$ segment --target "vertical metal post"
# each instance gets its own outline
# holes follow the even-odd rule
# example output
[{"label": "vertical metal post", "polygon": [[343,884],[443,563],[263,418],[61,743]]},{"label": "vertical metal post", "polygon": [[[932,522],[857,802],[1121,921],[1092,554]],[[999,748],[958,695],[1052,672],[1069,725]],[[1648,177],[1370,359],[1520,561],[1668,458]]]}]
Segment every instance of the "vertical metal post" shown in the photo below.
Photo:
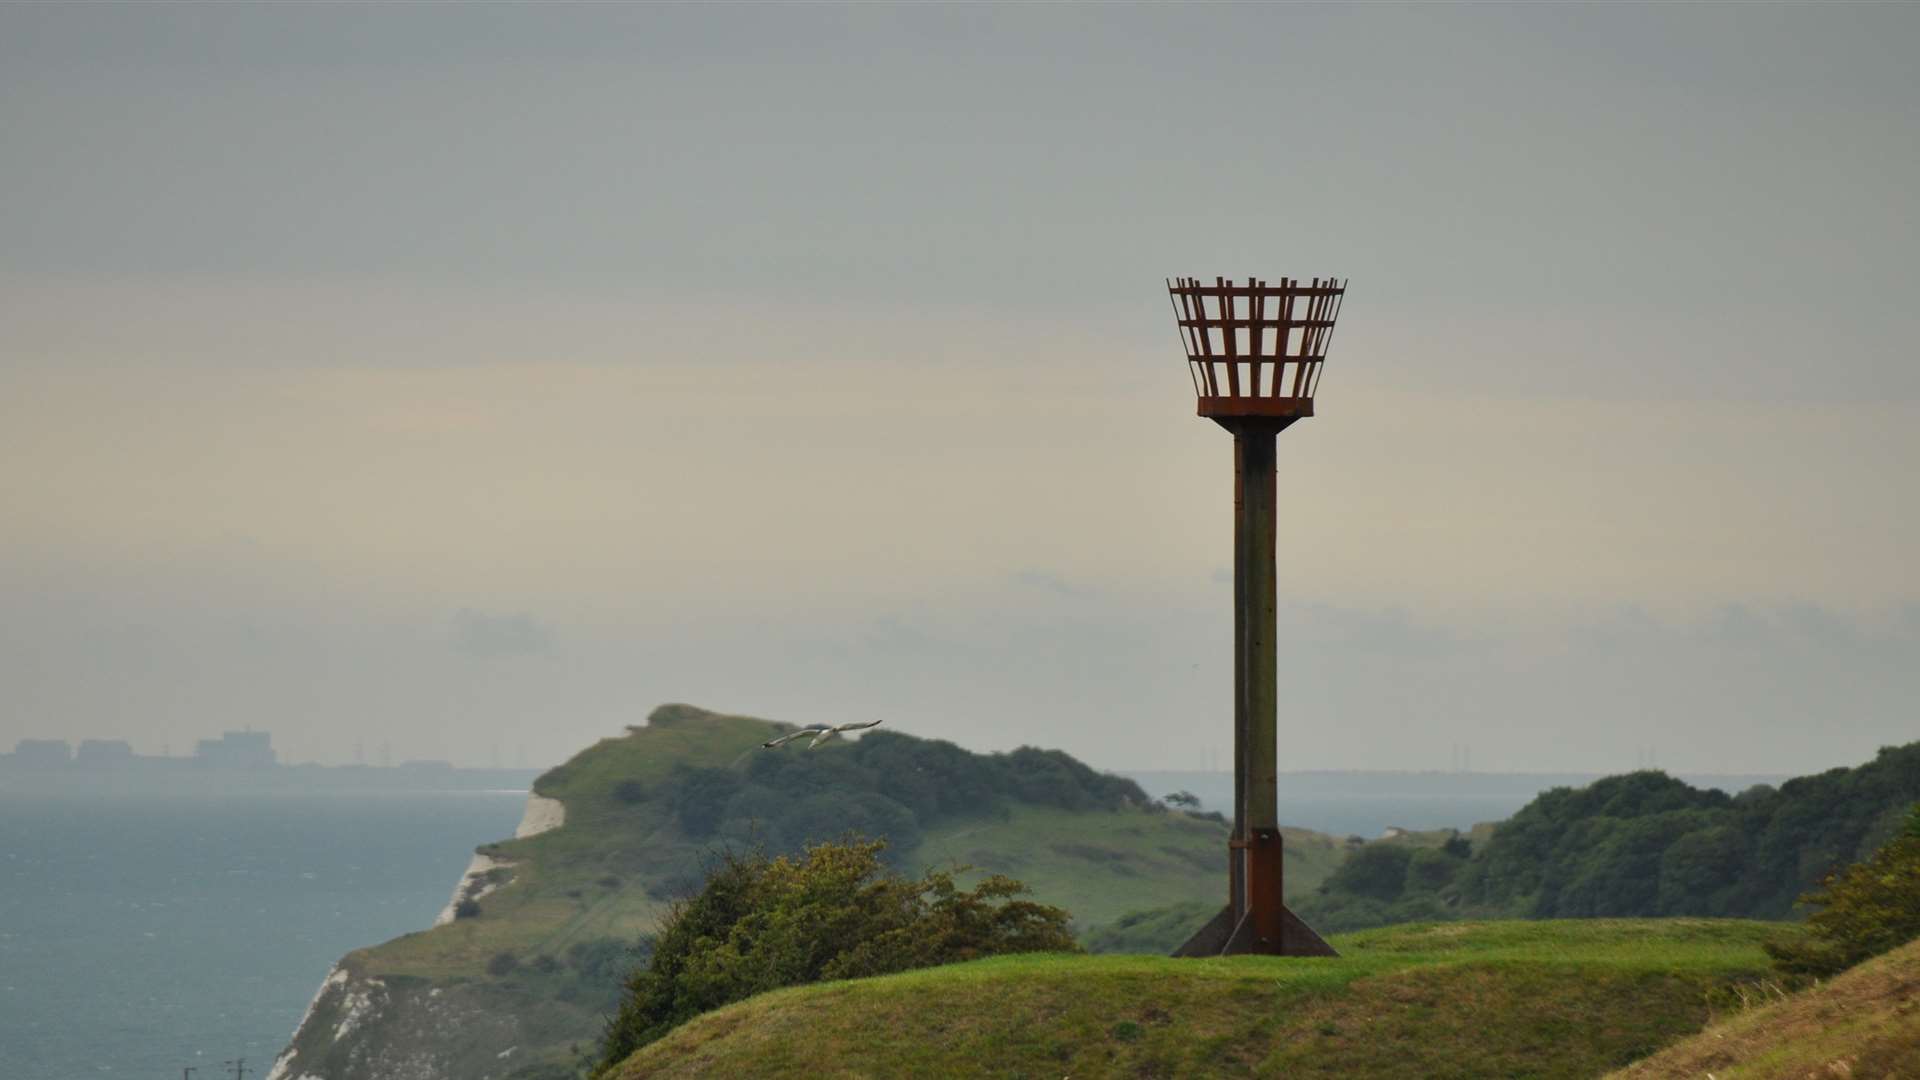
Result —
[{"label": "vertical metal post", "polygon": [[1229,896],[1230,928],[1239,926],[1248,912],[1247,873],[1248,801],[1250,700],[1245,692],[1248,682],[1249,589],[1246,572],[1252,543],[1248,527],[1247,491],[1248,433],[1237,429],[1234,434],[1234,652],[1233,656],[1234,778],[1233,814],[1229,850]]},{"label": "vertical metal post", "polygon": [[[1265,955],[1330,956],[1336,952],[1284,905],[1283,844],[1278,821],[1277,522],[1276,436],[1295,421],[1313,416],[1313,381],[1323,357],[1345,282],[1315,278],[1309,286],[1284,277],[1276,287],[1253,277],[1240,286],[1218,277],[1210,286],[1193,277],[1167,282],[1197,396],[1197,415],[1214,420],[1233,435],[1235,456],[1234,519],[1234,792],[1232,830],[1229,842],[1229,898],[1225,907],[1175,951],[1175,956]],[[1293,375],[1290,392],[1283,393],[1289,368]],[[1224,392],[1217,374],[1225,368]]]},{"label": "vertical metal post", "polygon": [[1244,793],[1241,831],[1245,902],[1254,942],[1265,949],[1280,950],[1283,930],[1282,865],[1277,808],[1276,476],[1275,463],[1277,430],[1272,424],[1246,423],[1236,427],[1235,438],[1239,487],[1237,534],[1245,538],[1236,573],[1236,614],[1240,654],[1236,713],[1245,715],[1243,776],[1237,783]]}]

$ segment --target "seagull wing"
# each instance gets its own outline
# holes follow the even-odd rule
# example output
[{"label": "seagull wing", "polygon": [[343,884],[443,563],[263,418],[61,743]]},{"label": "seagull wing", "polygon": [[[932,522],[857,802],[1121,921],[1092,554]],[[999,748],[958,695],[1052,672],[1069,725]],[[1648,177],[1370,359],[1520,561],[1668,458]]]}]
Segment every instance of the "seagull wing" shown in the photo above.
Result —
[{"label": "seagull wing", "polygon": [[813,740],[808,747],[809,750],[815,748],[834,737],[839,729],[829,727],[817,732]]},{"label": "seagull wing", "polygon": [[837,732],[843,732],[859,730],[870,728],[881,724],[882,720],[877,719],[869,722],[843,724],[833,728]]},{"label": "seagull wing", "polygon": [[804,735],[810,734],[809,730],[801,729],[779,736],[762,744],[762,748],[773,748]]}]

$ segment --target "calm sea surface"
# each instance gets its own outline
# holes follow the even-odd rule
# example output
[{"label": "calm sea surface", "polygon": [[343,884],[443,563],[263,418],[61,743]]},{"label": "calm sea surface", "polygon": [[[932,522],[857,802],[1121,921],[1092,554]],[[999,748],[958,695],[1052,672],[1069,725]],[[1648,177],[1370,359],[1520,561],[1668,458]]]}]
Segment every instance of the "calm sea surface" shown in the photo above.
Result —
[{"label": "calm sea surface", "polygon": [[512,835],[525,803],[523,791],[273,796],[32,798],[0,795],[0,1077],[70,1080],[101,1076],[179,1078],[185,1066],[197,1067],[196,1080],[224,1075],[219,1063],[245,1056],[249,1077],[260,1078],[287,1041],[331,963],[348,951],[427,926],[445,903],[476,844]]}]

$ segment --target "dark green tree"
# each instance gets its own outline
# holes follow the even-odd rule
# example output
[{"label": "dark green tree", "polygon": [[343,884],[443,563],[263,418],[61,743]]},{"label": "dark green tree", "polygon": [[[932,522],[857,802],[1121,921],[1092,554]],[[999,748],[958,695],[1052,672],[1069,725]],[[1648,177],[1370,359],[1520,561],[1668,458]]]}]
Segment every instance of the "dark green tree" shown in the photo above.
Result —
[{"label": "dark green tree", "polygon": [[671,909],[654,939],[649,964],[629,975],[618,1014],[608,1023],[595,1076],[606,1076],[633,1052],[695,1015],[767,990],[828,979],[869,976],[1007,953],[1080,951],[1068,930],[1070,916],[1064,910],[1022,899],[1026,887],[1010,879],[993,875],[971,889],[960,889],[950,873],[936,871],[911,879],[886,871],[880,856],[885,842],[851,839],[809,847],[802,857],[727,854],[711,872],[701,893]]},{"label": "dark green tree", "polygon": [[1920,803],[1912,807],[1903,831],[1864,861],[1823,878],[1819,889],[1802,897],[1802,903],[1819,909],[1807,919],[1810,933],[1802,940],[1765,946],[1785,973],[1821,976],[1831,975],[1920,937]]}]

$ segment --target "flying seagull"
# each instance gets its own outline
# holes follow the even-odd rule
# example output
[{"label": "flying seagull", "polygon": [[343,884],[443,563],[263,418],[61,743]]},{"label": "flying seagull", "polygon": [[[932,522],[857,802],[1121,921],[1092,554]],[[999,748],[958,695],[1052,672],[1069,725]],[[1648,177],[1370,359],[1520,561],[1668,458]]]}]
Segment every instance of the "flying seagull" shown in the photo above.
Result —
[{"label": "flying seagull", "polygon": [[849,723],[836,726],[825,724],[812,724],[801,727],[797,730],[763,743],[763,748],[774,748],[799,737],[811,734],[813,738],[807,749],[813,749],[843,732],[865,729],[880,725],[881,719],[862,723]]}]

